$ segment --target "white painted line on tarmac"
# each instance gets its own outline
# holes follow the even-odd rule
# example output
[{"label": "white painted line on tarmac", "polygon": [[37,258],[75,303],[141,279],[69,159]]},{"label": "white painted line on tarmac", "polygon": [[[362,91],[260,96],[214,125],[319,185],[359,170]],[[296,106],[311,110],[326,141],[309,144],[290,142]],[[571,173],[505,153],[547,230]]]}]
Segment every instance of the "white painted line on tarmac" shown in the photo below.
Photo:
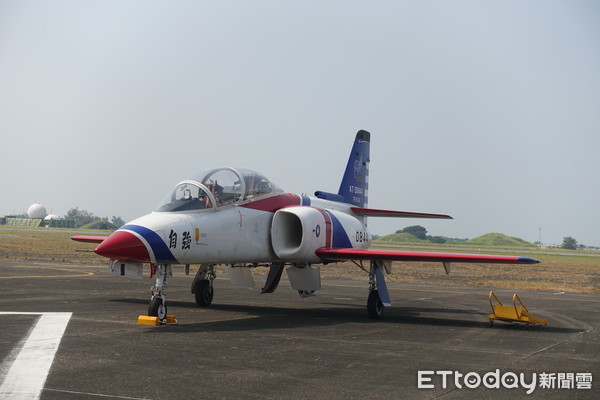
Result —
[{"label": "white painted line on tarmac", "polygon": [[20,343],[21,347],[13,360],[8,359],[3,362],[0,368],[0,399],[39,399],[59,345],[71,317],[72,313],[68,312],[42,313],[10,312],[0,312],[0,315],[39,315],[39,318],[26,339]]},{"label": "white painted line on tarmac", "polygon": [[148,400],[150,399],[144,398],[132,397],[112,395],[107,395],[103,394],[93,393],[74,391],[54,389],[50,389],[46,388],[45,391],[49,392],[53,392],[71,394],[81,395],[95,397],[105,397],[113,399],[137,400]]}]

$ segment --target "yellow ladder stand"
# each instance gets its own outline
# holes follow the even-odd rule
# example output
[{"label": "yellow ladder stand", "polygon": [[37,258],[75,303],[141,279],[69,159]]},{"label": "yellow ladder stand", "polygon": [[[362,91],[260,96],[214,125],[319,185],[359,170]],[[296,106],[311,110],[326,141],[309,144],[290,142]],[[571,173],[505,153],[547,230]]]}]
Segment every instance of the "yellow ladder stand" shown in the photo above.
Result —
[{"label": "yellow ladder stand", "polygon": [[[494,320],[499,320],[511,323],[514,322],[524,322],[527,328],[532,325],[541,324],[547,325],[547,320],[535,317],[530,313],[516,293],[513,296],[513,306],[504,306],[493,292],[494,291],[490,291],[489,296],[489,300],[492,310],[492,314],[489,314],[490,326],[493,326]],[[519,304],[517,307],[517,300]]]}]

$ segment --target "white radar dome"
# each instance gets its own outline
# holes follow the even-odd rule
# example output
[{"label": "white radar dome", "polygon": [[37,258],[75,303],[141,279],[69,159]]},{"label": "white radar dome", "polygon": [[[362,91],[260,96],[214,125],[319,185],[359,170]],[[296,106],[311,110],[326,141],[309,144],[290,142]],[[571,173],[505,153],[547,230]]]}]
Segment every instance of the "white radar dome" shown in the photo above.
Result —
[{"label": "white radar dome", "polygon": [[30,206],[27,212],[28,217],[34,219],[42,219],[47,215],[47,211],[45,207],[41,204],[39,203],[35,203]]},{"label": "white radar dome", "polygon": [[58,215],[54,214],[48,214],[44,219],[45,221],[58,220],[61,218]]}]

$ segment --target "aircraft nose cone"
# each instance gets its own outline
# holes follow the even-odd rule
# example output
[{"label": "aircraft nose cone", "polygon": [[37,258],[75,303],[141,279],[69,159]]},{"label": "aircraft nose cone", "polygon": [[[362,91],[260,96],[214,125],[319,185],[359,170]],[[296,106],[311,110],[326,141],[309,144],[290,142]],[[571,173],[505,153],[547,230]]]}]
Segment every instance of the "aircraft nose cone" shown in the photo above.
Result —
[{"label": "aircraft nose cone", "polygon": [[136,236],[129,232],[119,230],[113,233],[98,246],[94,251],[97,254],[104,257],[120,260],[127,260],[141,262],[151,262],[148,251],[144,243]]}]

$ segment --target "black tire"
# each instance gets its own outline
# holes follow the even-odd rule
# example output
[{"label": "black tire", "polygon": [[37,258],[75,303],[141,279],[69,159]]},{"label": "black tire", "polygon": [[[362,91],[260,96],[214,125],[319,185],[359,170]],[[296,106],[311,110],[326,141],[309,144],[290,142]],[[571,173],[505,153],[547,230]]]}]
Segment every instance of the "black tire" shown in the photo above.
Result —
[{"label": "black tire", "polygon": [[383,304],[380,298],[377,290],[371,290],[368,297],[367,308],[368,314],[371,319],[381,319],[383,314],[384,308]]},{"label": "black tire", "polygon": [[196,283],[195,292],[195,296],[196,304],[201,307],[207,307],[211,305],[213,298],[214,291],[211,282],[207,280],[201,280]]},{"label": "black tire", "polygon": [[167,314],[167,306],[163,303],[162,298],[158,297],[154,297],[151,301],[148,308],[148,315],[151,316],[157,317],[161,320],[165,319]]}]

